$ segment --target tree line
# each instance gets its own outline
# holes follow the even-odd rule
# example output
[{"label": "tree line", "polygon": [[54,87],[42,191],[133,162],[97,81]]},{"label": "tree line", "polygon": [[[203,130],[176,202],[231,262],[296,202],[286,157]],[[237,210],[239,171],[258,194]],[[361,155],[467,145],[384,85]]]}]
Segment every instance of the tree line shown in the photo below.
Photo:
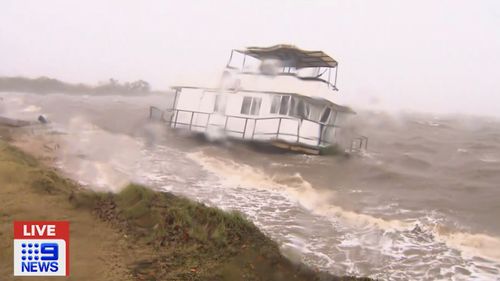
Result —
[{"label": "tree line", "polygon": [[143,80],[139,80],[131,82],[125,82],[121,83],[117,80],[112,78],[105,82],[102,82],[95,86],[80,83],[76,84],[72,84],[48,77],[31,78],[21,77],[0,77],[0,91],[7,92],[24,92],[45,94],[54,93],[95,94],[107,95],[112,94],[147,94],[151,92],[151,87],[149,83]]}]

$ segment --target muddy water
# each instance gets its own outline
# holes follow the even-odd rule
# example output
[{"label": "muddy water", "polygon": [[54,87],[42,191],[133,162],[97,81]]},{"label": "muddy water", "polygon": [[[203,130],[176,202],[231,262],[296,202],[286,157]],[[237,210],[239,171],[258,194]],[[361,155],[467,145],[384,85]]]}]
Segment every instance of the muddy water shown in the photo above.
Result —
[{"label": "muddy water", "polygon": [[[370,136],[369,152],[351,159],[290,154],[264,153],[253,148],[229,142],[214,144],[170,132],[163,127],[146,122],[149,104],[165,105],[170,97],[96,97],[53,95],[2,94],[2,115],[26,119],[35,118],[43,112],[52,122],[48,131],[59,132],[58,164],[66,173],[90,186],[115,190],[126,181],[142,182],[223,208],[240,210],[277,241],[288,256],[334,273],[363,275],[394,280],[472,280],[497,280],[500,275],[500,140],[500,123],[494,119],[456,116],[451,117],[411,114],[395,116],[383,113],[360,113],[349,126]],[[48,130],[34,130],[33,137],[38,138]]]}]

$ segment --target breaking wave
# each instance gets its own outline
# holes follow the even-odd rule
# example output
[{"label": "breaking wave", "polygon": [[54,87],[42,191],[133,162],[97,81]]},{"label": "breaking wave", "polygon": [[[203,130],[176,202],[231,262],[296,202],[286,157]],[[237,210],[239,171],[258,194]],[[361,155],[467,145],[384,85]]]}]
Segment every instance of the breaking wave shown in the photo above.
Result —
[{"label": "breaking wave", "polygon": [[298,203],[306,209],[316,214],[326,216],[335,216],[341,218],[346,222],[358,226],[365,226],[376,225],[383,229],[401,229],[411,226],[404,222],[393,220],[386,220],[346,210],[338,206],[332,205],[331,202],[336,193],[329,191],[321,191],[314,189],[308,181],[304,180],[302,176],[298,173],[290,175],[284,174],[278,174],[269,176],[260,169],[243,164],[240,164],[228,159],[221,159],[205,155],[202,151],[188,154],[188,157],[198,163],[205,169],[218,175],[222,181],[229,185],[234,185],[249,188],[257,188],[270,189],[284,194],[291,200]]},{"label": "breaking wave", "polygon": [[[459,259],[463,262],[454,261],[457,264],[464,263],[463,269],[458,268],[452,275],[460,275],[460,272],[467,272],[467,276],[481,276],[490,278],[500,270],[500,238],[487,235],[455,231],[441,225],[441,221],[435,218],[435,214],[428,215],[418,218],[409,218],[405,220],[389,220],[345,209],[332,203],[336,192],[316,189],[298,173],[290,174],[277,174],[269,175],[261,169],[227,159],[210,156],[202,151],[198,151],[188,154],[188,158],[197,163],[207,171],[216,175],[223,184],[229,186],[237,186],[242,188],[267,190],[279,193],[292,202],[296,203],[316,216],[326,218],[338,227],[345,228],[353,233],[345,236],[350,238],[340,241],[339,247],[351,247],[358,245],[380,251],[384,254],[405,259],[416,258],[411,256],[412,249],[425,257],[425,248],[430,247],[427,251],[437,256],[441,255],[451,255],[450,259]],[[353,273],[361,273],[355,269],[359,266],[351,268]],[[470,264],[481,264],[483,261],[485,265],[470,266]],[[376,273],[372,276],[382,277]],[[459,252],[454,254],[453,249]]]}]

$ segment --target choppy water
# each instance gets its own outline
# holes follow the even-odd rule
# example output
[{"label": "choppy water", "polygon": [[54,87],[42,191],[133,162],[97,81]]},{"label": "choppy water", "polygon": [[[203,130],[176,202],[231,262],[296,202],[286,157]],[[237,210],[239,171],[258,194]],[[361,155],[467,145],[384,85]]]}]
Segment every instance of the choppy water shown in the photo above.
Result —
[{"label": "choppy water", "polygon": [[396,115],[368,112],[360,113],[349,126],[369,136],[369,152],[349,159],[295,154],[268,154],[240,144],[211,144],[186,136],[172,134],[164,128],[145,122],[149,105],[166,103],[166,97],[133,98],[115,97],[73,97],[62,95],[43,96],[20,94],[3,94],[2,115],[30,119],[44,112],[53,122],[52,129],[62,131],[58,162],[61,168],[84,183],[105,188],[114,188],[129,180],[138,181],[226,209],[240,210],[281,245],[283,252],[290,257],[334,273],[364,275],[392,280],[500,280],[500,121],[486,118],[456,116],[444,117],[414,114]]}]

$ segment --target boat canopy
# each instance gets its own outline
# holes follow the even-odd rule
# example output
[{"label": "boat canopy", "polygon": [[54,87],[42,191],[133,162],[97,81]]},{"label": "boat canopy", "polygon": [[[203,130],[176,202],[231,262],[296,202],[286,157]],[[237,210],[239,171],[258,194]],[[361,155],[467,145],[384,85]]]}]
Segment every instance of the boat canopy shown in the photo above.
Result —
[{"label": "boat canopy", "polygon": [[320,67],[335,68],[339,63],[322,51],[310,51],[301,49],[293,45],[281,44],[269,47],[248,47],[242,50],[235,50],[235,51],[255,58],[260,60],[269,59],[277,59],[286,64],[285,67],[305,68],[312,67]]}]

